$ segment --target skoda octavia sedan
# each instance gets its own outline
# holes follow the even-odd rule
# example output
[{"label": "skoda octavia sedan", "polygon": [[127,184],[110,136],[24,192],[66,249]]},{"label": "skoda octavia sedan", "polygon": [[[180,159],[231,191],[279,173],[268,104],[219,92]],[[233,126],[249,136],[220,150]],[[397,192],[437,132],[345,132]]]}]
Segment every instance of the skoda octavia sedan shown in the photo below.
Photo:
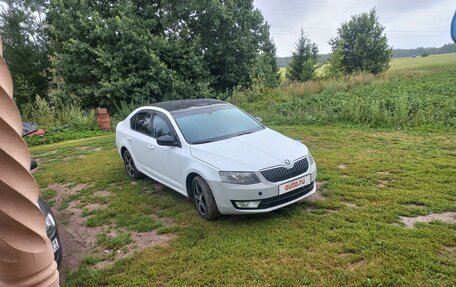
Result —
[{"label": "skoda octavia sedan", "polygon": [[116,143],[118,151],[123,160],[127,174],[134,180],[145,175],[192,199],[200,216],[209,220],[217,218],[221,214],[247,214],[268,212],[298,202],[315,192],[316,165],[308,148],[300,142],[285,136],[266,127],[258,120],[235,106],[225,102],[216,100],[204,99],[200,100],[184,100],[163,102],[139,108],[134,111],[116,126]]}]

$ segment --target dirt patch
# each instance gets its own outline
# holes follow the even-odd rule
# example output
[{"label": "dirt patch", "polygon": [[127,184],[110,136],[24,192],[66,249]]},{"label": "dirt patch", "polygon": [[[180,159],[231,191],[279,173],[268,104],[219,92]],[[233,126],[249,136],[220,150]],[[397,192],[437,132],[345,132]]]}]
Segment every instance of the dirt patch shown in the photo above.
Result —
[{"label": "dirt patch", "polygon": [[163,185],[159,183],[156,183],[152,185],[155,191],[161,191],[165,190],[166,187]]},{"label": "dirt patch", "polygon": [[409,204],[405,204],[405,206],[412,208],[420,208],[420,209],[428,207],[426,205],[416,204],[411,203]]},{"label": "dirt patch", "polygon": [[[161,246],[166,244],[170,241],[176,237],[176,235],[170,233],[160,235],[155,231],[141,233],[135,232],[130,232],[130,236],[132,240],[130,244],[123,246],[121,249],[114,252],[114,260],[111,258],[101,261],[94,265],[94,269],[100,269],[105,268],[113,264],[115,260],[121,258],[128,257],[134,254],[137,250],[141,250],[148,247],[155,246]],[[105,253],[106,255],[114,251],[108,250],[97,249],[98,253],[101,254]],[[111,238],[119,234],[115,231],[111,231],[109,235]]]},{"label": "dirt patch", "polygon": [[339,169],[343,170],[347,169],[347,165],[345,164],[340,164],[336,167]]},{"label": "dirt patch", "polygon": [[[54,183],[47,186],[48,188],[56,191],[55,199],[56,203],[52,209],[58,223],[63,254],[61,270],[73,270],[80,265],[82,261],[86,256],[101,257],[106,259],[95,264],[93,268],[103,268],[114,263],[116,259],[132,255],[136,251],[148,247],[166,244],[177,236],[171,233],[159,235],[156,231],[141,233],[129,231],[132,242],[124,246],[118,250],[108,250],[97,244],[99,234],[104,233],[114,237],[119,231],[128,232],[124,230],[117,231],[113,226],[104,226],[90,227],[86,225],[87,217],[82,216],[85,209],[90,212],[100,209],[107,208],[108,204],[102,204],[94,203],[83,206],[80,200],[76,199],[68,203],[65,209],[59,211],[59,208],[69,196],[76,194],[89,186],[89,184],[62,184]],[[93,195],[103,197],[111,196],[111,192],[104,190],[100,190],[93,193]],[[160,217],[160,221],[165,225],[171,225],[175,224],[174,220]],[[61,272],[61,282],[64,282],[64,272]]]},{"label": "dirt patch", "polygon": [[111,195],[112,194],[108,191],[104,190],[99,190],[101,191],[96,191],[94,194],[94,196],[105,197],[107,197]]},{"label": "dirt patch", "polygon": [[377,185],[377,187],[382,189],[387,187],[387,186],[389,182],[390,181],[382,180],[378,180],[377,183],[376,187]]},{"label": "dirt patch", "polygon": [[316,189],[315,193],[307,197],[306,199],[312,202],[315,201],[324,200],[327,198],[321,194],[322,188],[323,190],[326,183],[326,182],[322,181],[324,182],[317,182],[316,185]]},{"label": "dirt patch", "polygon": [[354,270],[364,266],[368,263],[367,262],[365,259],[359,259],[361,260],[357,260],[351,263],[349,268],[353,271]]},{"label": "dirt patch", "polygon": [[64,198],[75,194],[88,187],[90,185],[86,184],[78,184],[72,187],[71,188],[72,184],[71,183],[67,184],[63,184],[53,183],[48,185],[48,189],[52,189],[52,190],[56,191],[56,199],[57,203],[61,203],[61,202]]},{"label": "dirt patch", "polygon": [[99,147],[89,150],[89,152],[97,152],[102,150],[104,148],[102,147]]},{"label": "dirt patch", "polygon": [[44,156],[53,155],[59,152],[58,148],[57,150],[52,150],[45,153],[40,154],[37,156],[41,157]]},{"label": "dirt patch", "polygon": [[412,228],[414,227],[416,223],[421,222],[427,223],[433,221],[441,221],[447,223],[456,223],[456,212],[444,212],[446,213],[442,213],[438,214],[436,213],[423,216],[413,217],[400,217],[400,221],[404,224],[406,228]]},{"label": "dirt patch", "polygon": [[376,172],[377,174],[382,175],[390,175],[390,172],[388,171],[379,171],[381,172]]},{"label": "dirt patch", "polygon": [[84,151],[90,148],[90,146],[80,146],[82,147],[77,147],[78,150]]},{"label": "dirt patch", "polygon": [[107,204],[103,204],[93,203],[91,204],[89,204],[83,207],[83,208],[88,210],[90,212],[95,211],[93,210],[104,209],[107,207]]},{"label": "dirt patch", "polygon": [[341,203],[348,207],[352,207],[351,208],[357,207],[357,205],[353,203],[349,202],[346,202],[342,201]]},{"label": "dirt patch", "polygon": [[135,244],[141,249],[142,249],[149,246],[162,245],[168,243],[168,242],[176,237],[176,235],[169,233],[159,235],[154,229],[154,231],[142,233],[137,233],[135,232],[131,234],[131,236]]}]

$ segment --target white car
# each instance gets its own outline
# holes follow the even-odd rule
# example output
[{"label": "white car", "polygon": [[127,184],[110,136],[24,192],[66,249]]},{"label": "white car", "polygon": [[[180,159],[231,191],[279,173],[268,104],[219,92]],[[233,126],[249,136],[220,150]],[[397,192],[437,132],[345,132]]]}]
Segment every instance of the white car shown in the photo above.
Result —
[{"label": "white car", "polygon": [[316,165],[308,148],[299,141],[289,138],[262,125],[260,121],[231,104],[217,100],[203,99],[201,100],[184,100],[163,102],[139,108],[134,111],[116,126],[116,143],[118,151],[123,159],[127,173],[133,180],[145,175],[192,199],[199,214],[207,220],[216,218],[222,214],[247,214],[268,212],[298,202],[315,192]]}]

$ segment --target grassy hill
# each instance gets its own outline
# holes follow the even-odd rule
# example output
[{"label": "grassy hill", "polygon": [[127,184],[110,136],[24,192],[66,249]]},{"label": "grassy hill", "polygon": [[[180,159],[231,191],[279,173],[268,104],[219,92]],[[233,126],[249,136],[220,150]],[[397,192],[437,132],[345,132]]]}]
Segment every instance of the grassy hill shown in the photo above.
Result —
[{"label": "grassy hill", "polygon": [[233,96],[232,101],[252,113],[263,118],[267,123],[276,124],[351,124],[364,125],[372,127],[399,128],[426,126],[456,127],[456,54],[446,54],[426,57],[393,59],[391,63],[391,69],[381,75],[361,74],[341,79],[318,79],[304,83],[286,84],[276,89],[239,93]]}]

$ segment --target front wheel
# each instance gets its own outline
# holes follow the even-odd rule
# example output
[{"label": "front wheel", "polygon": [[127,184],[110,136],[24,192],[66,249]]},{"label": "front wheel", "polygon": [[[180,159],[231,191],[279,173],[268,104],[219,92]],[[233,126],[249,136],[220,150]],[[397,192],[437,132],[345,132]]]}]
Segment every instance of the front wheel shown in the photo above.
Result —
[{"label": "front wheel", "polygon": [[197,210],[200,216],[207,220],[212,220],[217,218],[221,215],[218,209],[214,198],[211,189],[203,178],[197,175],[192,181],[192,185],[193,199]]},{"label": "front wheel", "polygon": [[122,156],[123,157],[125,169],[128,176],[133,179],[139,179],[143,177],[144,175],[140,172],[138,171],[136,167],[133,159],[131,155],[128,150],[125,150]]}]

